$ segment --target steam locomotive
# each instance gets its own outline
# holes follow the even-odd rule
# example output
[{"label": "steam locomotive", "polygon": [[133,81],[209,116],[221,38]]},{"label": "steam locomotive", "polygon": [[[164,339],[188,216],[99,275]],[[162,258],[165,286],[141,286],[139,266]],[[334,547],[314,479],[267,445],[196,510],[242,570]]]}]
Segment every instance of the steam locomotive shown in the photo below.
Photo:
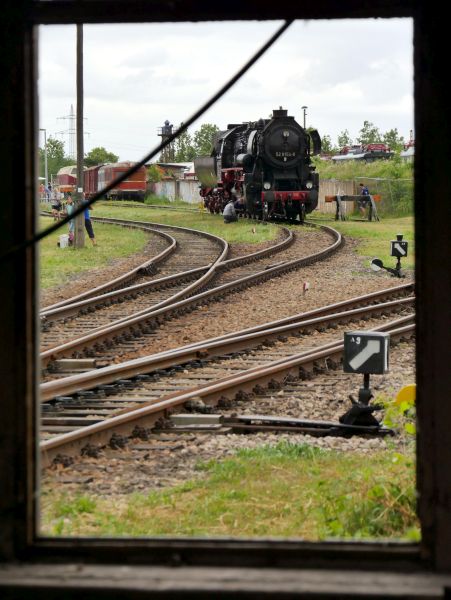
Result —
[{"label": "steam locomotive", "polygon": [[205,206],[212,212],[220,212],[231,198],[236,206],[244,215],[263,220],[271,219],[304,222],[305,215],[316,208],[318,201],[319,179],[310,156],[321,152],[321,140],[317,130],[305,130],[281,106],[278,110],[274,110],[271,118],[257,121],[229,125],[226,131],[218,132],[211,156],[195,158],[195,170],[201,184],[200,193],[204,200]]}]

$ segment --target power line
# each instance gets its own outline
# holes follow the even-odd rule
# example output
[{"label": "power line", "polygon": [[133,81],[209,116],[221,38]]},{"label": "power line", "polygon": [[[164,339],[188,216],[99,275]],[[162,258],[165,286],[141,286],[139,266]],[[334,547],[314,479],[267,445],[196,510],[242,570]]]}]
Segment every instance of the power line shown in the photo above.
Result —
[{"label": "power line", "polygon": [[261,48],[243,65],[235,75],[231,78],[208,100],[189,118],[181,124],[177,131],[170,136],[130,168],[115,179],[74,210],[72,214],[67,216],[58,222],[28,239],[12,247],[1,256],[0,260],[3,260],[16,253],[38,242],[63,226],[101,198],[112,189],[125,180],[147,163],[150,159],[157,155],[195,122],[243,76],[279,38],[288,28],[293,22],[293,20],[286,20]]}]

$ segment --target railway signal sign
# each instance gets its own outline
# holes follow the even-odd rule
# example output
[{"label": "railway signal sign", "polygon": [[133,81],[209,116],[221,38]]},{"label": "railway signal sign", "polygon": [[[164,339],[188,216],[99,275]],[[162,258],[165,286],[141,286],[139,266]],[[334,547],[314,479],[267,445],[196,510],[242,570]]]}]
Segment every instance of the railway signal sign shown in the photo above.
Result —
[{"label": "railway signal sign", "polygon": [[390,242],[391,246],[391,256],[397,258],[397,263],[395,268],[386,267],[381,260],[377,258],[373,259],[371,263],[371,267],[374,271],[378,271],[381,269],[385,269],[393,275],[402,278],[406,276],[401,272],[401,258],[407,256],[408,252],[408,242],[403,240],[403,234],[397,234],[397,239]]},{"label": "railway signal sign", "polygon": [[344,372],[351,373],[376,374],[385,374],[388,370],[389,348],[389,334],[381,332],[358,331],[344,333],[344,361],[343,366]]},{"label": "railway signal sign", "polygon": [[380,428],[382,424],[374,417],[373,412],[381,409],[381,405],[370,405],[370,400],[374,397],[370,385],[370,374],[385,374],[388,369],[389,334],[384,332],[366,331],[354,331],[344,333],[344,352],[343,371],[349,373],[363,373],[363,386],[359,389],[358,400],[350,396],[352,406],[346,413],[339,418],[339,422],[344,424]]},{"label": "railway signal sign", "polygon": [[407,256],[408,250],[408,242],[403,240],[403,234],[397,234],[397,240],[393,240],[389,243],[391,243],[391,256],[395,257],[399,259]]}]

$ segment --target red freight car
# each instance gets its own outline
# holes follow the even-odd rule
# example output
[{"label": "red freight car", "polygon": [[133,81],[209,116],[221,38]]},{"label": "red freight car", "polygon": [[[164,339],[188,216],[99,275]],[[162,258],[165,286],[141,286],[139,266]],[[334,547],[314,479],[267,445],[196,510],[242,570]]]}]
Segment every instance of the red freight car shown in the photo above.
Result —
[{"label": "red freight car", "polygon": [[89,199],[99,190],[98,183],[98,175],[99,169],[104,165],[97,165],[92,167],[84,169],[84,186],[85,198]]},{"label": "red freight car", "polygon": [[[105,196],[109,199],[131,199],[143,201],[146,191],[147,170],[144,166],[137,171],[108,192]],[[98,170],[98,190],[103,188],[120,175],[127,171],[135,163],[129,162],[122,162],[103,165]]]}]

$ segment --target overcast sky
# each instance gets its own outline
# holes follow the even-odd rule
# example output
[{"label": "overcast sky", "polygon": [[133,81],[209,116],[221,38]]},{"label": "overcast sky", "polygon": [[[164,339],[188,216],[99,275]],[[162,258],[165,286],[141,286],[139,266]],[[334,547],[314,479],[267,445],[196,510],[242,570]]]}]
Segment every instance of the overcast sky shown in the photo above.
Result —
[{"label": "overcast sky", "polygon": [[[334,144],[339,134],[346,129],[355,141],[365,120],[372,122],[383,133],[394,128],[407,140],[413,127],[413,25],[411,19],[363,20],[296,21],[248,73],[189,130],[192,134],[204,123],[213,123],[223,130],[228,124],[268,117],[273,109],[282,106],[302,124],[303,116],[302,106],[307,106],[306,125],[316,127],[321,135],[330,135]],[[279,26],[281,22],[244,22],[84,26],[84,51],[85,131],[85,152],[99,145],[118,155],[121,160],[139,160],[159,143],[157,132],[167,118],[174,126],[185,120],[231,76],[236,72]],[[70,115],[71,104],[76,111],[76,26],[41,26],[40,34],[39,83],[40,125],[49,134],[65,141],[66,152],[69,153],[69,135],[56,133],[69,130],[70,121],[58,118]]]}]

